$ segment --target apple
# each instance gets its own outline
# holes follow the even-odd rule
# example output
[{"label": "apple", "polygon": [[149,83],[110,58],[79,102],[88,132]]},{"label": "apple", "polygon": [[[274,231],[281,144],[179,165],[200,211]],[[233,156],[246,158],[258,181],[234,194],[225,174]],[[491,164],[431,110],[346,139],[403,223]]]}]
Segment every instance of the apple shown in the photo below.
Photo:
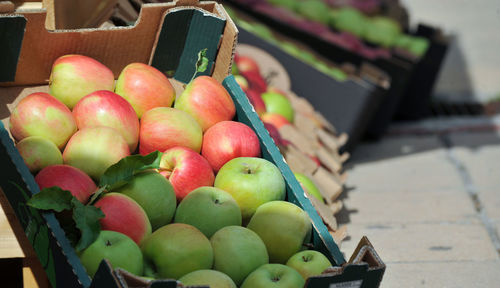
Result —
[{"label": "apple", "polygon": [[143,272],[143,255],[138,245],[129,237],[124,234],[114,231],[101,231],[97,239],[89,246],[81,252],[78,255],[82,264],[86,270],[90,277],[94,277],[102,260],[106,259],[109,261],[113,269],[121,268],[133,274],[140,276]]},{"label": "apple", "polygon": [[259,206],[270,201],[277,200],[284,200],[286,191],[285,181],[279,169],[271,162],[263,158],[251,157],[239,157],[231,160],[224,165],[219,171],[215,179],[214,186],[230,193],[236,201],[241,210],[243,222],[248,222]]},{"label": "apple", "polygon": [[341,31],[345,31],[351,33],[356,36],[363,37],[365,30],[369,25],[366,18],[363,13],[356,9],[351,7],[346,6],[339,9],[332,15],[330,25],[334,26],[337,30]]},{"label": "apple", "polygon": [[76,197],[81,202],[86,205],[91,195],[97,190],[97,186],[91,178],[80,169],[67,165],[61,164],[59,165],[53,165],[45,167],[36,174],[35,178],[40,190],[50,187],[57,186],[64,190],[70,191],[72,195]]},{"label": "apple", "polygon": [[235,225],[240,226],[242,222],[241,212],[239,206],[231,195],[224,190],[213,187],[201,187],[194,190],[185,197],[179,204],[176,211],[174,221],[176,223],[182,223],[189,224],[197,228],[209,239],[215,232],[224,227]]},{"label": "apple", "polygon": [[115,79],[112,71],[104,65],[95,59],[82,55],[64,55],[55,60],[52,67],[49,82],[50,94],[61,101],[71,110],[81,98],[97,90],[106,90],[113,91],[115,82]]},{"label": "apple", "polygon": [[305,281],[308,277],[320,275],[323,271],[332,266],[331,262],[330,262],[326,256],[319,252],[314,250],[305,250],[297,253],[291,256],[287,262],[286,265],[294,269],[301,274]]},{"label": "apple", "polygon": [[164,176],[154,170],[147,170],[134,175],[133,179],[125,185],[114,190],[114,192],[122,193],[136,201],[145,211],[151,224],[153,231],[161,227],[170,223],[175,213],[177,203],[173,186],[171,184]]},{"label": "apple", "polygon": [[278,93],[272,92],[266,92],[261,95],[266,107],[266,111],[270,113],[275,113],[280,114],[286,118],[289,122],[293,123],[294,117],[294,110],[289,100],[284,96]]},{"label": "apple", "polygon": [[168,107],[159,107],[148,110],[143,116],[140,121],[139,144],[139,154],[146,155],[155,151],[163,151],[176,146],[181,146],[189,148],[199,153],[201,149],[203,136],[201,127],[193,117],[184,111]]},{"label": "apple", "polygon": [[366,27],[364,35],[364,39],[370,42],[374,43],[383,47],[390,47],[395,44],[398,38],[401,33],[401,27],[398,22],[388,17],[380,16],[375,16],[368,19],[370,19]]},{"label": "apple", "polygon": [[236,284],[233,281],[230,277],[223,273],[215,270],[202,269],[204,270],[199,270],[191,272],[185,275],[177,280],[185,286],[208,286],[211,288],[237,288]]},{"label": "apple", "polygon": [[46,138],[53,142],[59,149],[63,149],[70,137],[77,131],[76,123],[70,110],[60,101],[47,93],[37,92],[29,95],[22,99],[16,106],[10,115],[9,124],[9,129],[14,139],[18,141],[30,136],[41,136]]},{"label": "apple", "polygon": [[162,154],[160,164],[160,173],[170,180],[175,191],[176,198],[180,201],[196,188],[204,186],[212,186],[214,182],[215,176],[211,166],[205,158],[196,152],[189,148],[177,146],[167,150]]},{"label": "apple", "polygon": [[278,129],[272,124],[265,122],[263,122],[264,126],[269,133],[271,137],[275,143],[278,147],[278,148],[282,148],[280,147],[283,146],[285,147],[291,143],[287,140],[281,137],[281,136]]},{"label": "apple", "polygon": [[285,125],[291,125],[290,121],[282,115],[277,113],[273,113],[267,112],[263,114],[260,117],[263,122],[272,124],[278,129]]},{"label": "apple", "polygon": [[126,99],[131,105],[135,111],[138,118],[141,118],[144,113],[149,110],[156,107],[171,107],[175,97],[175,91],[172,85],[166,76],[157,69],[152,66],[141,63],[130,63],[121,72],[116,83],[115,93],[116,93]]},{"label": "apple", "polygon": [[235,116],[236,110],[233,100],[225,88],[215,78],[208,76],[198,76],[187,85],[185,89],[175,102],[174,108],[184,111],[191,115],[200,125],[203,131],[204,132],[218,122],[231,120]]},{"label": "apple", "polygon": [[267,85],[266,81],[258,71],[240,71],[240,75],[242,75],[247,81],[249,85],[249,89],[256,91],[258,93],[264,93],[267,89]]},{"label": "apple", "polygon": [[250,57],[249,56],[241,55],[237,54],[239,55],[235,58],[235,63],[238,69],[239,73],[243,72],[247,72],[252,71],[250,72],[260,73],[259,67],[256,61]]},{"label": "apple", "polygon": [[309,240],[311,234],[312,228],[311,220],[306,212],[296,205],[290,202],[284,201],[272,201],[261,205],[256,210],[247,227],[257,233],[266,245],[269,255],[271,263],[279,263],[283,264],[294,254],[300,251],[304,242]]},{"label": "apple", "polygon": [[247,228],[239,226],[228,226],[219,230],[211,237],[210,241],[212,245],[214,253],[214,265],[212,269],[225,273],[234,281],[236,285],[240,285],[247,276],[253,271],[262,265],[269,263],[269,259],[265,244],[263,242],[255,232]]},{"label": "apple", "polygon": [[97,181],[105,171],[108,168],[123,158],[130,155],[129,147],[126,141],[116,129],[104,126],[91,127],[84,128],[75,133],[70,139],[63,152],[63,163],[76,167],[80,169]]},{"label": "apple", "polygon": [[243,76],[239,75],[234,75],[235,80],[239,85],[242,89],[242,90],[246,92],[248,90],[249,86],[248,87],[248,82]]},{"label": "apple", "polygon": [[321,193],[315,184],[310,178],[305,175],[301,173],[296,172],[294,174],[299,183],[304,190],[308,193],[322,202],[323,202],[323,198]]},{"label": "apple", "polygon": [[[172,278],[177,279],[193,271],[212,268],[214,255],[210,242],[205,235],[193,226],[181,223],[174,223],[163,226],[148,236],[140,246],[144,256],[146,265],[150,271],[148,273],[153,274],[153,278]],[[145,276],[151,276],[146,274]]]},{"label": "apple", "polygon": [[321,0],[306,0],[304,1],[299,1],[295,7],[295,11],[300,15],[307,19],[325,24],[328,24],[330,17],[329,11],[330,9],[329,5]]},{"label": "apple", "polygon": [[147,215],[143,208],[133,199],[121,193],[112,192],[104,194],[93,206],[100,208],[106,217],[100,219],[101,229],[114,231],[122,233],[126,235],[139,245],[152,231],[151,225]]},{"label": "apple", "polygon": [[126,141],[129,147],[131,153],[133,153],[137,147],[139,135],[139,121],[133,108],[125,99],[110,91],[104,90],[100,90],[89,94],[80,99],[74,107],[72,112],[79,130],[88,127],[105,126],[115,128],[123,137]]},{"label": "apple", "polygon": [[239,157],[258,157],[261,153],[259,139],[255,132],[248,126],[240,122],[232,121],[222,121],[207,130],[203,136],[203,142],[201,152],[202,156],[208,161],[215,172],[219,171],[222,166],[230,160]]},{"label": "apple", "polygon": [[31,173],[36,173],[47,166],[59,164],[63,164],[62,154],[58,147],[51,141],[46,138],[39,136],[30,136],[23,139],[16,144],[16,147],[24,161],[24,162],[29,169]]},{"label": "apple", "polygon": [[247,89],[245,92],[249,101],[252,105],[259,116],[265,113],[266,109],[265,104],[262,98],[260,93],[256,91],[251,89]]},{"label": "apple", "polygon": [[282,264],[274,264],[265,264],[260,267],[254,271],[248,276],[240,287],[243,288],[262,288],[266,287],[287,288],[304,288],[305,282],[301,275],[295,270],[292,268]]}]

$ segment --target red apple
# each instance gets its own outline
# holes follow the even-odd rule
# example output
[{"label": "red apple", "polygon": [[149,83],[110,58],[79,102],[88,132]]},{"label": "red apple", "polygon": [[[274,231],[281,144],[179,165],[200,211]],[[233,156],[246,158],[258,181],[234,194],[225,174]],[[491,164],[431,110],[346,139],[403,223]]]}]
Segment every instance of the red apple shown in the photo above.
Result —
[{"label": "red apple", "polygon": [[139,121],[135,112],[130,103],[118,95],[110,91],[103,90],[99,90],[84,97],[77,103],[73,109],[73,114],[77,124],[78,129],[82,129],[88,127],[105,126],[115,128],[123,136],[127,143],[132,154],[137,147],[139,135]]},{"label": "red apple", "polygon": [[255,90],[255,91],[259,93],[263,93],[266,92],[267,88],[267,84],[265,80],[259,72],[251,71],[248,71],[239,73],[248,81],[249,85],[249,89]]},{"label": "red apple", "polygon": [[171,107],[175,97],[175,90],[166,76],[157,69],[152,66],[141,63],[131,63],[122,70],[117,80],[115,92],[126,99],[131,104],[139,118],[147,111],[156,107]]},{"label": "red apple", "polygon": [[178,99],[176,99],[174,106],[175,108],[186,112],[192,116],[200,125],[203,131],[203,132],[215,124],[219,122],[233,119],[236,112],[234,103],[231,97],[225,88],[216,80],[209,76],[199,76],[189,83]]},{"label": "red apple", "polygon": [[235,59],[235,63],[237,67],[239,72],[255,72],[260,74],[259,66],[255,60],[248,56],[240,55],[238,55]]},{"label": "red apple", "polygon": [[63,161],[64,163],[78,168],[97,181],[105,171],[109,167],[125,157],[130,155],[130,151],[126,141],[116,129],[104,126],[91,127],[84,128],[75,133],[68,142],[63,152]]},{"label": "red apple", "polygon": [[81,170],[75,167],[61,164],[62,165],[52,165],[44,168],[35,176],[35,180],[41,190],[48,187],[57,186],[64,190],[70,191],[72,195],[76,197],[81,203],[86,204],[89,198],[97,189],[96,185],[90,177]]},{"label": "red apple", "polygon": [[49,82],[50,94],[58,99],[65,104],[68,108],[72,109],[81,98],[97,90],[106,90],[113,91],[114,87],[114,76],[112,71],[100,62],[90,57],[79,55],[65,55],[57,59],[53,64]]},{"label": "red apple", "polygon": [[201,154],[206,158],[216,173],[226,162],[237,157],[259,157],[261,152],[259,139],[254,131],[249,127],[243,123],[232,121],[224,121],[218,123],[206,131],[203,137],[203,142]]},{"label": "red apple", "polygon": [[9,121],[10,131],[15,140],[19,141],[30,136],[41,136],[53,142],[61,150],[77,129],[76,123],[71,112],[61,101],[46,93],[39,92],[33,93],[22,99],[17,105],[11,114]]},{"label": "red apple", "polygon": [[255,91],[256,90],[249,89],[245,92],[249,101],[253,106],[256,112],[259,116],[265,113],[266,112],[266,108],[265,103],[262,98],[260,93]]},{"label": "red apple", "polygon": [[133,199],[123,194],[111,192],[104,195],[93,206],[100,208],[106,217],[100,219],[101,229],[119,232],[128,236],[136,243],[140,245],[144,238],[151,234],[152,228],[146,213],[140,205]]},{"label": "red apple", "polygon": [[263,122],[264,126],[269,133],[271,137],[277,146],[287,146],[288,144],[287,140],[283,139],[280,134],[279,131],[273,124],[269,123]]},{"label": "red apple", "polygon": [[178,146],[169,149],[164,152],[161,158],[160,167],[160,173],[164,175],[171,183],[174,188],[177,199],[180,201],[193,190],[199,187],[206,186],[212,186],[215,178],[212,168],[205,158],[191,149],[184,147]]},{"label": "red apple", "polygon": [[285,125],[291,125],[290,121],[286,120],[288,119],[286,118],[280,114],[271,112],[267,112],[263,114],[260,117],[263,122],[272,124],[273,125],[278,129]]},{"label": "red apple", "polygon": [[140,121],[139,146],[140,154],[145,155],[155,151],[163,151],[176,146],[188,147],[196,152],[200,152],[202,144],[202,129],[196,120],[190,115],[184,111],[168,107],[158,107],[145,112]]}]

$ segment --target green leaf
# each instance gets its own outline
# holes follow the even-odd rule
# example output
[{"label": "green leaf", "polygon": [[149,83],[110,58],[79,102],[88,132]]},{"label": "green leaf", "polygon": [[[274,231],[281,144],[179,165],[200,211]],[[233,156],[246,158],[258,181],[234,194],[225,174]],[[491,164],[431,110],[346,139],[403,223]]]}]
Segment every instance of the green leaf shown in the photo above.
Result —
[{"label": "green leaf", "polygon": [[57,212],[60,212],[64,210],[69,210],[73,207],[71,203],[74,196],[69,191],[61,189],[60,187],[54,186],[53,187],[43,188],[39,193],[35,194],[27,201],[27,205],[38,209],[45,210],[53,210]]},{"label": "green leaf", "polygon": [[208,66],[208,58],[206,57],[207,49],[208,48],[203,48],[198,54],[198,60],[196,64],[196,72],[198,73],[205,72]]},{"label": "green leaf", "polygon": [[107,187],[109,186],[105,186],[103,187],[99,187],[99,189],[94,192],[90,198],[87,204],[88,205],[93,205],[97,200],[100,196],[102,194],[108,191]]},{"label": "green leaf", "polygon": [[144,156],[139,154],[125,157],[115,164],[109,167],[101,177],[99,185],[101,187],[107,187],[109,191],[111,191],[129,182],[133,177],[137,173],[145,170],[152,169],[157,169],[159,168],[162,152],[156,151]]},{"label": "green leaf", "polygon": [[99,220],[105,216],[101,209],[97,207],[93,206],[88,206],[84,205],[79,201],[75,198],[72,199],[73,209],[73,219],[76,223],[76,227],[81,231],[81,235],[80,239],[76,245],[75,250],[79,252],[85,249],[95,241],[99,235],[101,228]]}]

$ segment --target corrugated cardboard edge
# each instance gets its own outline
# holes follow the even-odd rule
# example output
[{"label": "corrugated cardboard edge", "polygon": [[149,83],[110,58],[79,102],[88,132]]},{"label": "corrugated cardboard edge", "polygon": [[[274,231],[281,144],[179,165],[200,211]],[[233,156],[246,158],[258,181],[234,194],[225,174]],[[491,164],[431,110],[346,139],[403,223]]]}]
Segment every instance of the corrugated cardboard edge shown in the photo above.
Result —
[{"label": "corrugated cardboard edge", "polygon": [[[119,27],[103,29],[99,28],[92,28],[73,30],[46,30],[45,23],[51,22],[47,18],[52,13],[44,10],[34,11],[22,11],[18,13],[28,19],[25,34],[17,67],[15,82],[0,83],[1,86],[11,86],[44,84],[48,82],[52,63],[60,56],[71,53],[76,54],[83,54],[96,59],[111,69],[117,77],[125,65],[134,62],[149,63],[153,54],[158,31],[165,12],[175,7],[185,6],[200,7],[205,11],[228,20],[224,29],[228,34],[223,37],[213,74],[217,80],[222,81],[230,72],[238,32],[236,27],[220,4],[212,1],[178,0],[178,1],[159,4],[144,4],[141,8],[138,20],[134,26],[128,27]],[[133,41],[134,45],[130,45]]]}]

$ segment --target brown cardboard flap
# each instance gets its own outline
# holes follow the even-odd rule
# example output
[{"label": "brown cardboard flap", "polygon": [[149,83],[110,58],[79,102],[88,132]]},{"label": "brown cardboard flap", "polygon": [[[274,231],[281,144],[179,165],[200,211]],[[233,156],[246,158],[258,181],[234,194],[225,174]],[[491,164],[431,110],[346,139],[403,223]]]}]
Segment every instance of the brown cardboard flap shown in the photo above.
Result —
[{"label": "brown cardboard flap", "polygon": [[319,215],[330,230],[336,230],[338,226],[337,227],[337,222],[332,212],[329,207],[322,201],[319,201],[318,199],[306,192],[308,197],[311,202],[311,203],[318,213]]},{"label": "brown cardboard flap", "polygon": [[319,167],[313,175],[313,179],[318,186],[326,202],[330,205],[339,197],[343,190],[343,186],[337,182],[327,170],[323,167]]},{"label": "brown cardboard flap", "polygon": [[298,149],[292,145],[288,145],[282,153],[288,164],[290,168],[294,173],[313,174],[318,168],[318,164]]},{"label": "brown cardboard flap", "polygon": [[0,13],[8,13],[14,11],[15,7],[14,3],[13,3],[10,1],[0,1]]},{"label": "brown cardboard flap", "polygon": [[[220,17],[219,13],[224,10],[217,3],[210,1],[199,2],[195,0],[185,0],[159,4],[144,4],[141,9],[139,17],[135,25],[131,27],[117,27],[113,29],[46,30],[45,23],[47,15],[47,11],[22,11],[22,15],[27,18],[26,30],[17,67],[15,82],[3,83],[1,85],[34,85],[47,83],[52,63],[59,57],[66,54],[81,54],[89,56],[101,62],[112,70],[116,77],[127,64],[135,62],[150,63],[156,37],[165,12],[175,7],[190,5],[199,7]],[[232,49],[224,52],[225,56],[217,55],[223,63],[218,63],[214,72],[220,82],[227,74],[230,67],[228,63],[232,57],[227,57],[226,53],[232,53]],[[227,24],[225,29],[232,33],[222,40],[225,46],[232,46],[235,41],[236,29]]]},{"label": "brown cardboard flap", "polygon": [[285,125],[281,127],[280,126],[279,131],[281,137],[293,143],[298,149],[304,153],[310,153],[314,156],[314,151],[317,149],[318,145],[312,141],[309,140],[303,136],[301,132],[296,129],[293,125]]},{"label": "brown cardboard flap", "polygon": [[331,171],[333,172],[337,172],[341,170],[342,168],[341,162],[336,153],[332,153],[324,148],[325,147],[320,147],[316,150],[316,154],[322,165],[323,165]]}]

